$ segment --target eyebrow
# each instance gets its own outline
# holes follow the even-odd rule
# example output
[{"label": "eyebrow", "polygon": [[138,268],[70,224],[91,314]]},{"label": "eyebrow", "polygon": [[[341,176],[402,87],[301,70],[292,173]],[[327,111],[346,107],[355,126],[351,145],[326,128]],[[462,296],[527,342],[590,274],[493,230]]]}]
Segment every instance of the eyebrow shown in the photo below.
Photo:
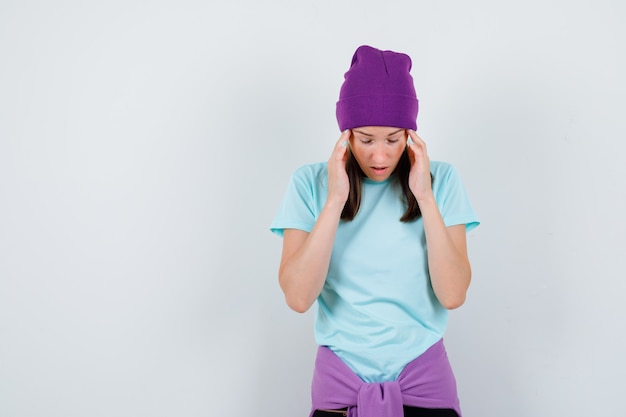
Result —
[{"label": "eyebrow", "polygon": [[[354,132],[361,134],[368,137],[374,137],[374,135],[373,134],[369,134],[365,132],[361,131],[357,129],[353,129]],[[393,136],[394,135],[404,130],[405,129],[398,129],[398,130],[388,134],[387,137]]]}]

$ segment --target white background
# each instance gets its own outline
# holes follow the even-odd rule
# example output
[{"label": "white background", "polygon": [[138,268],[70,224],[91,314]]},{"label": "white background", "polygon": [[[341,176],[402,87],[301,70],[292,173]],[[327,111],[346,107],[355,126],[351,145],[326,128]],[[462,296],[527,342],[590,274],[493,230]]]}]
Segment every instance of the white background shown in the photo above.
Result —
[{"label": "white background", "polygon": [[276,279],[282,241],[267,230],[293,170],[302,164],[326,159],[339,134],[333,109],[354,49],[362,44],[409,53],[414,61],[413,73],[420,103],[419,132],[428,144],[432,159],[449,161],[458,167],[482,224],[468,236],[474,276],[467,303],[453,313],[446,338],[466,417],[513,417],[622,415],[626,347],[624,293],[626,180],[624,114],[626,110],[625,7],[619,0],[441,1],[64,1],[0,0],[0,413],[1,417],[192,416],[305,416],[309,407],[309,388],[314,352],[311,311],[301,316],[286,307]]}]

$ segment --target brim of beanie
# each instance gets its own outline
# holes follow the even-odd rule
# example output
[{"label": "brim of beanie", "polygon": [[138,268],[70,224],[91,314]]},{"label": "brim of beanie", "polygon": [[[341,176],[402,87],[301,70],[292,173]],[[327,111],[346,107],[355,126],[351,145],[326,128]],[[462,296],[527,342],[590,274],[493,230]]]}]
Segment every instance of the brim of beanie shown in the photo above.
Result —
[{"label": "brim of beanie", "polygon": [[366,126],[386,126],[417,130],[418,100],[413,97],[393,95],[381,95],[379,96],[361,96],[345,98],[338,101],[336,107],[336,114],[339,127],[341,131],[354,128]]}]

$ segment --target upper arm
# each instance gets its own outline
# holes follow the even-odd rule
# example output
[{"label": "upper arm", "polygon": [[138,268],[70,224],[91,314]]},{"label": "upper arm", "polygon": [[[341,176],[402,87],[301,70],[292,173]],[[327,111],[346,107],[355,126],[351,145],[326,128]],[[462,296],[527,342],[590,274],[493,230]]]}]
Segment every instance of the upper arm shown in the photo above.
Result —
[{"label": "upper arm", "polygon": [[296,229],[285,229],[283,235],[283,243],[281,259],[280,266],[280,272],[283,268],[288,261],[302,246],[308,237],[309,233],[302,230]]},{"label": "upper arm", "polygon": [[462,255],[466,258],[468,257],[467,252],[466,232],[466,228],[465,224],[457,224],[459,225],[454,225],[447,228],[449,234],[455,246],[461,255]]}]

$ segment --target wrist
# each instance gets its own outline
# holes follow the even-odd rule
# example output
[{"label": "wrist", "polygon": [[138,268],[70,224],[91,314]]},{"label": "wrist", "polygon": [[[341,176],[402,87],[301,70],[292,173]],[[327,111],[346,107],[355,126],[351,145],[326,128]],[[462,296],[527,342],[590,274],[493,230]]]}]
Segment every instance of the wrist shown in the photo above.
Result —
[{"label": "wrist", "polygon": [[340,214],[341,214],[345,205],[345,200],[342,200],[338,198],[328,198],[324,206],[324,209],[332,212],[336,212]]},{"label": "wrist", "polygon": [[436,201],[434,197],[434,195],[431,190],[431,192],[424,194],[426,195],[415,196],[419,206],[420,206],[421,209],[423,206],[436,206]]}]

